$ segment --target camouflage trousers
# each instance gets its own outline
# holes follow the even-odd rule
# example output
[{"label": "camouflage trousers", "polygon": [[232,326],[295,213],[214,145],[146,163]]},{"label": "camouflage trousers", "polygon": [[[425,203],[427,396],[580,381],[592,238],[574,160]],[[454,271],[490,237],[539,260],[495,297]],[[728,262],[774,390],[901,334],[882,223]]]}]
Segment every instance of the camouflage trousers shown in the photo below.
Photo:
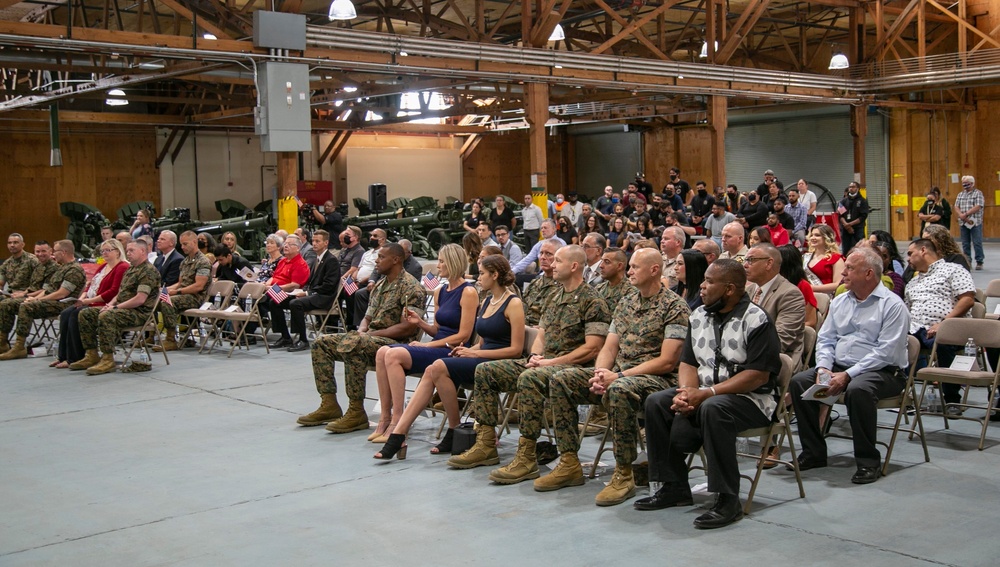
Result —
[{"label": "camouflage trousers", "polygon": [[0,301],[0,334],[5,337],[9,336],[14,326],[16,317],[20,307],[24,300],[23,298],[8,298]]},{"label": "camouflage trousers", "polygon": [[535,441],[540,437],[543,427],[543,418],[544,402],[549,396],[549,386],[550,378],[559,372],[577,367],[570,365],[563,365],[527,368],[527,359],[512,359],[487,362],[478,366],[475,371],[474,392],[475,416],[480,423],[495,428],[498,424],[499,393],[516,391],[518,395],[519,429],[521,436]]},{"label": "camouflage trousers", "polygon": [[590,392],[589,380],[594,374],[594,368],[572,368],[558,373],[552,379],[550,401],[554,416],[557,446],[560,453],[578,451],[580,444],[578,428],[579,417],[577,407],[582,404],[603,404],[608,411],[612,429],[613,449],[617,465],[631,465],[638,456],[637,443],[638,430],[636,415],[650,394],[672,387],[674,381],[659,375],[644,375],[626,376],[615,379],[609,386],[604,396],[597,395]]},{"label": "camouflage trousers", "polygon": [[28,303],[21,303],[17,313],[17,321],[15,329],[17,337],[23,338],[27,338],[30,333],[32,323],[34,319],[42,319],[59,315],[67,305],[56,300],[46,300],[44,301],[35,301]]},{"label": "camouflage trousers", "polygon": [[116,338],[121,335],[122,329],[142,325],[146,320],[148,316],[133,309],[112,309],[101,313],[101,308],[94,307],[82,310],[78,317],[82,346],[87,350],[97,348],[99,339],[100,350],[102,354],[113,354]]},{"label": "camouflage trousers", "polygon": [[350,332],[322,336],[314,341],[311,346],[311,359],[317,391],[321,394],[337,394],[337,385],[334,373],[336,360],[343,362],[345,370],[345,387],[349,401],[362,401],[365,396],[368,367],[375,365],[375,354],[380,347],[397,343],[393,339],[350,331]]},{"label": "camouflage trousers", "polygon": [[171,301],[173,306],[161,301],[159,305],[159,309],[162,314],[164,323],[164,328],[167,332],[168,338],[176,329],[178,324],[179,314],[188,309],[195,309],[201,306],[202,302],[194,295],[185,294],[172,296]]}]

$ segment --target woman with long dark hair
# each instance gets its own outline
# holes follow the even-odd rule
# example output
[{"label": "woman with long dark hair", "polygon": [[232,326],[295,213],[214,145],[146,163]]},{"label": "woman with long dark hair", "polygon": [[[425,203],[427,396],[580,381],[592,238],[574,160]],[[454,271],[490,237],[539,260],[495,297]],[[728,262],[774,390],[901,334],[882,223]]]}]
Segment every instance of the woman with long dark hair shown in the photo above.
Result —
[{"label": "woman with long dark hair", "polygon": [[677,292],[687,303],[692,311],[703,303],[700,294],[700,286],[704,279],[708,266],[707,258],[701,252],[692,249],[682,250],[675,265],[678,282]]},{"label": "woman with long dark hair", "polygon": [[778,247],[782,259],[780,273],[784,277],[791,283],[797,286],[802,293],[806,303],[805,314],[805,324],[816,329],[817,321],[817,301],[811,285],[805,278],[802,255],[798,248],[790,244]]}]

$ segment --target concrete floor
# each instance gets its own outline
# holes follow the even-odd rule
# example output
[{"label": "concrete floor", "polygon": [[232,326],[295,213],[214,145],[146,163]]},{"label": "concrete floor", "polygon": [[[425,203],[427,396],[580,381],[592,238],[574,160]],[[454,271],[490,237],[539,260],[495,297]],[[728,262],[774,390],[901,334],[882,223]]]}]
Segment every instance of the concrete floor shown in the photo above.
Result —
[{"label": "concrete floor", "polygon": [[[428,453],[438,421],[424,418],[414,428],[408,460],[385,463],[370,459],[378,447],[364,441],[367,434],[329,435],[320,428],[297,428],[294,419],[317,404],[307,353],[276,352],[269,356],[259,347],[227,359],[221,354],[175,353],[166,367],[157,356],[153,372],[86,377],[83,373],[47,369],[48,358],[0,362],[0,565],[248,565],[413,564],[544,565],[652,564],[658,557],[681,557],[693,565],[730,565],[738,561],[759,561],[768,565],[997,565],[1000,547],[995,534],[1000,521],[1000,432],[991,427],[985,452],[976,451],[976,424],[961,421],[945,432],[941,418],[926,418],[932,462],[924,464],[918,441],[899,441],[889,476],[870,486],[850,484],[854,468],[849,441],[831,440],[831,467],[804,473],[806,499],[798,499],[793,476],[782,469],[764,474],[751,516],[724,530],[696,531],[691,524],[711,497],[696,494],[696,507],[639,513],[628,504],[602,510],[592,503],[611,471],[581,487],[536,494],[529,483],[498,487],[487,480],[488,468],[456,472]],[[986,271],[975,273],[979,287],[1000,274],[1000,245],[990,243]],[[504,439],[500,458],[510,459],[517,435]],[[597,442],[587,439],[581,454],[593,456]]]}]

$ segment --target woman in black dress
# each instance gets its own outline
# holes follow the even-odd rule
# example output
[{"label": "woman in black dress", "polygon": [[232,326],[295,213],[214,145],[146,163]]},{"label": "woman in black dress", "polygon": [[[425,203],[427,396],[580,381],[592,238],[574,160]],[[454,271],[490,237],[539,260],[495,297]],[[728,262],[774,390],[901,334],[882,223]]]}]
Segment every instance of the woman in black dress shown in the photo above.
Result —
[{"label": "woman in black dress", "polygon": [[432,454],[450,453],[453,439],[454,428],[458,426],[460,417],[456,386],[461,385],[472,388],[476,366],[487,361],[523,356],[525,319],[522,301],[507,288],[515,281],[508,261],[501,255],[491,255],[480,260],[479,284],[491,293],[479,310],[475,327],[479,340],[473,347],[455,347],[448,358],[437,360],[426,369],[403,414],[380,452],[375,454],[373,458],[387,460],[397,455],[404,460],[406,453],[406,436],[415,419],[426,407],[436,389],[443,403],[450,426],[442,442],[430,450]]}]

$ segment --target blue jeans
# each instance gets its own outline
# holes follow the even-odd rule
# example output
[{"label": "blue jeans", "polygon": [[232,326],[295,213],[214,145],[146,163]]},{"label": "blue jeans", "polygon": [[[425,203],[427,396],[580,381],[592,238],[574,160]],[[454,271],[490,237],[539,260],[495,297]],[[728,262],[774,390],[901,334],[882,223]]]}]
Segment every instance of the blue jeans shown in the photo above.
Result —
[{"label": "blue jeans", "polygon": [[960,227],[960,235],[963,252],[967,257],[972,258],[970,251],[970,241],[975,253],[975,260],[978,265],[984,263],[984,254],[982,246],[983,233],[981,224],[969,229],[963,223]]}]

